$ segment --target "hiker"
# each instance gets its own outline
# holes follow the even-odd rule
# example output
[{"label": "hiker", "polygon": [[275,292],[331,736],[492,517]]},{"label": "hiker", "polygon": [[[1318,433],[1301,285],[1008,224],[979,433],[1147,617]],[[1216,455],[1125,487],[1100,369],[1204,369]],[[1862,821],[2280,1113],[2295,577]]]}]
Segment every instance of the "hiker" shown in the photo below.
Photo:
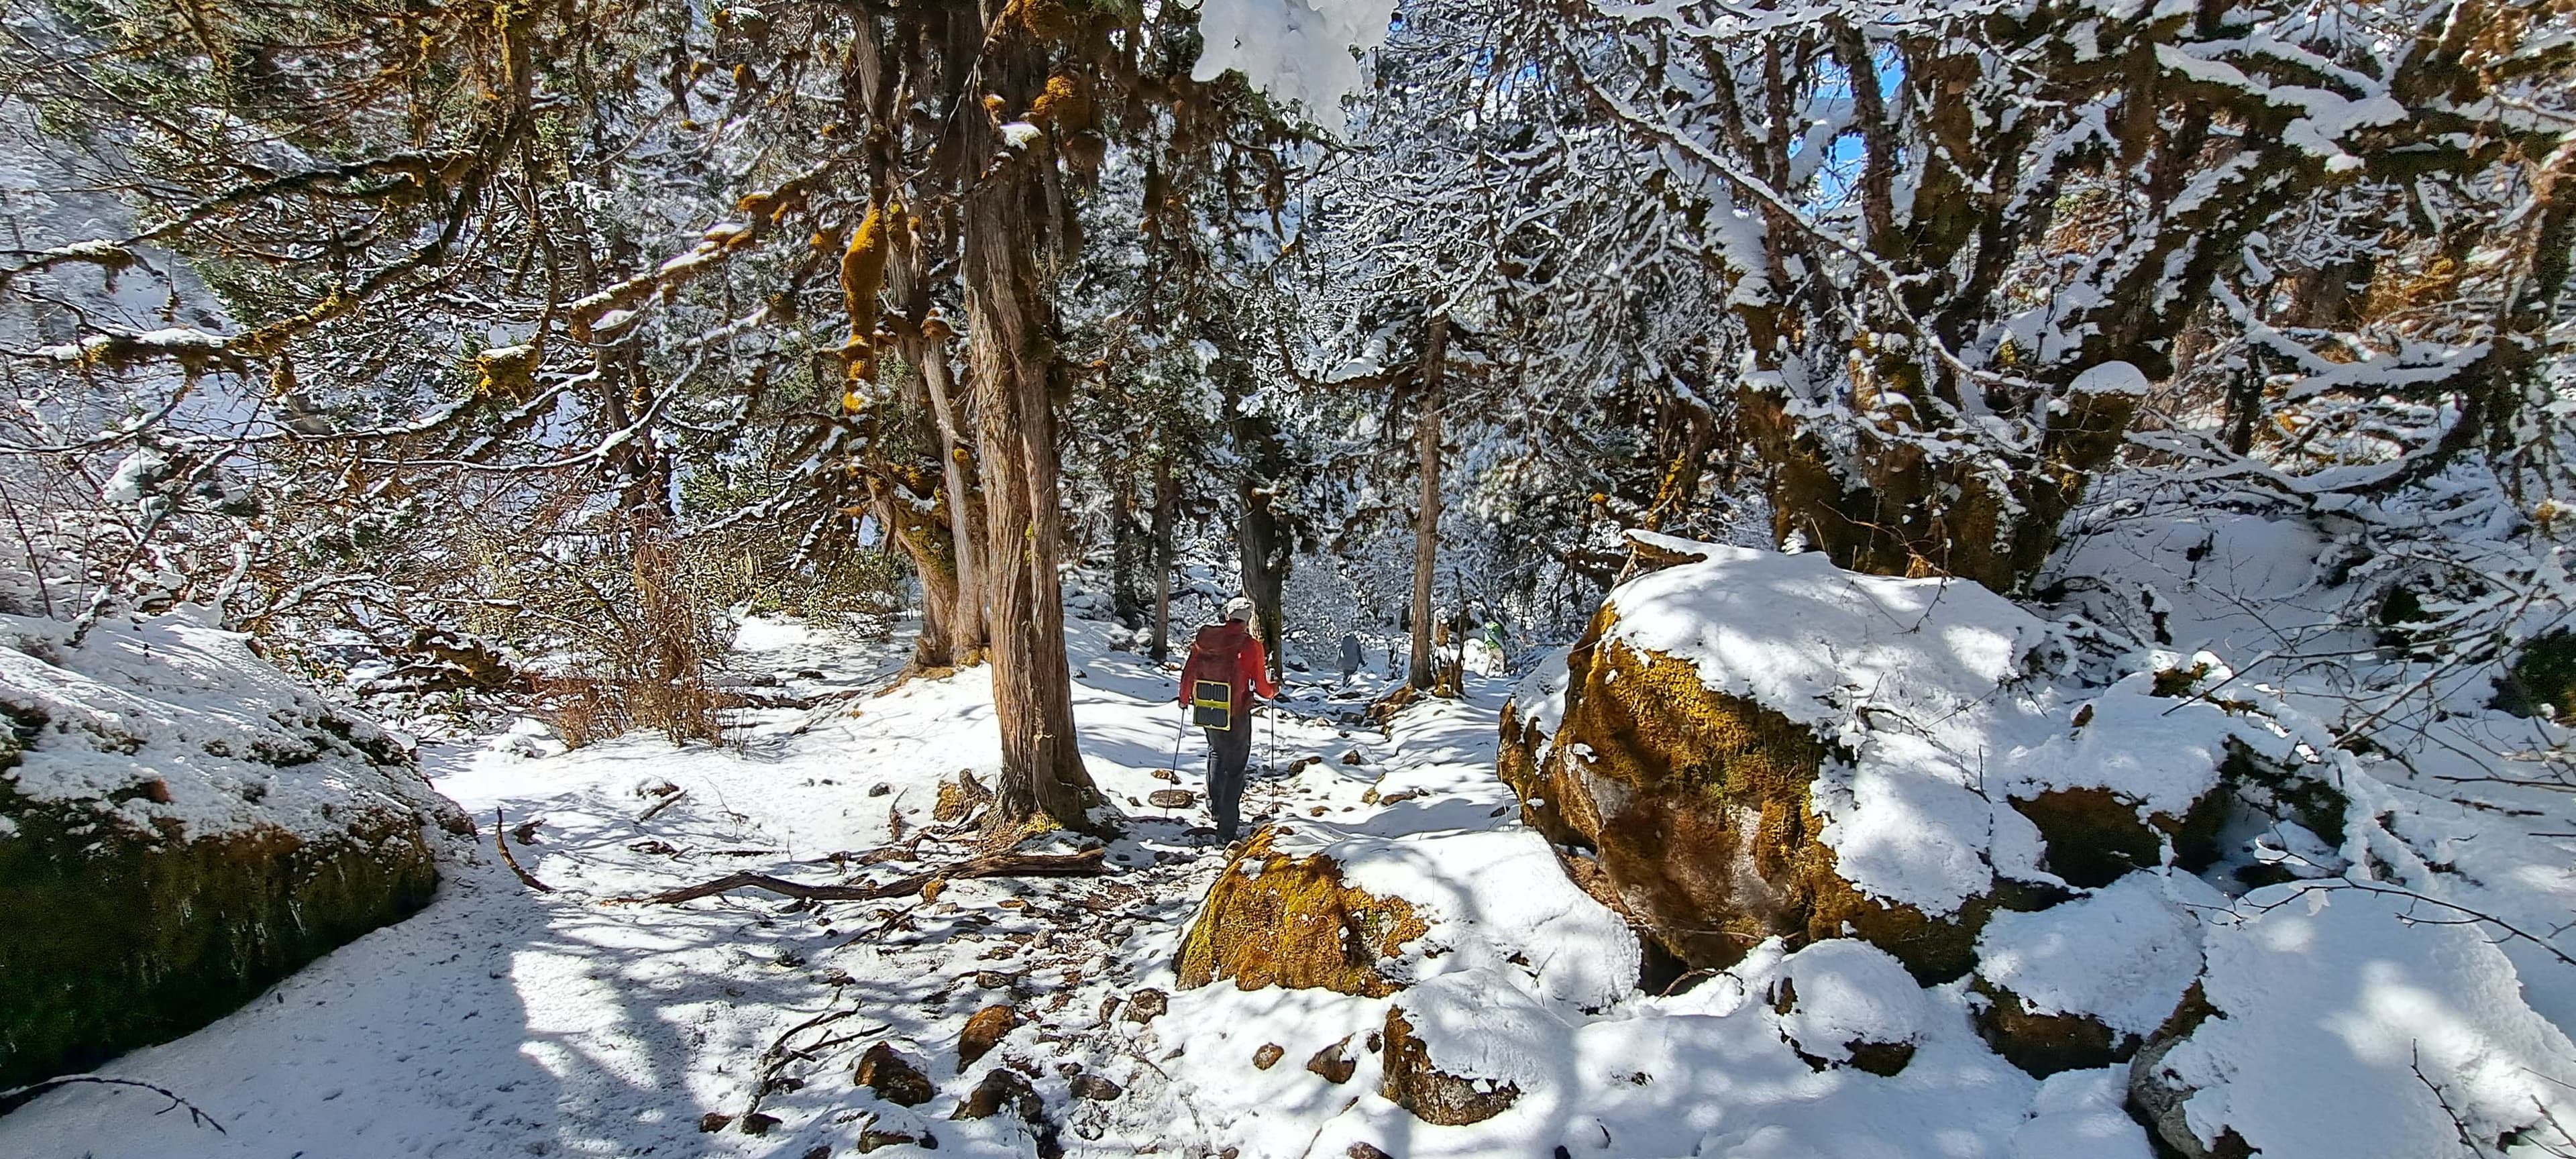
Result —
[{"label": "hiker", "polygon": [[1356,632],[1346,631],[1340,641],[1341,676],[1347,680],[1355,675],[1363,665],[1362,643]]},{"label": "hiker", "polygon": [[1208,795],[1219,840],[1232,842],[1240,832],[1240,804],[1254,735],[1250,714],[1254,692],[1265,698],[1276,697],[1276,687],[1268,675],[1265,650],[1250,628],[1255,606],[1249,598],[1238,597],[1225,604],[1223,621],[1198,630],[1182,673],[1179,703],[1191,711],[1191,720],[1205,729],[1209,745]]}]

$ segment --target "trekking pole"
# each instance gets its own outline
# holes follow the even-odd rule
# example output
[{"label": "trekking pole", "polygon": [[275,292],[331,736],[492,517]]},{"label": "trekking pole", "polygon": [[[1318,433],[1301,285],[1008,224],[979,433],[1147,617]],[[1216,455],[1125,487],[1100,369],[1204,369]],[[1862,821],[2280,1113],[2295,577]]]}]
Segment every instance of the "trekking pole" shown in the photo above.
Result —
[{"label": "trekking pole", "polygon": [[1185,713],[1176,724],[1176,734],[1170,768],[1174,778],[1173,783],[1178,785],[1178,759],[1185,740],[1189,721],[1188,715]]}]

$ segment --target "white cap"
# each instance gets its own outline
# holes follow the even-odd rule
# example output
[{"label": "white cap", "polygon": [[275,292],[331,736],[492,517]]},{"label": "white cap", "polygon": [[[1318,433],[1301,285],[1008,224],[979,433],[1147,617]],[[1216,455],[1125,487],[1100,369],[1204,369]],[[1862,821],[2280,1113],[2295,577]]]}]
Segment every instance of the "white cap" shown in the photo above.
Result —
[{"label": "white cap", "polygon": [[1227,602],[1224,609],[1225,618],[1230,621],[1252,621],[1255,611],[1255,605],[1251,599],[1239,596]]}]

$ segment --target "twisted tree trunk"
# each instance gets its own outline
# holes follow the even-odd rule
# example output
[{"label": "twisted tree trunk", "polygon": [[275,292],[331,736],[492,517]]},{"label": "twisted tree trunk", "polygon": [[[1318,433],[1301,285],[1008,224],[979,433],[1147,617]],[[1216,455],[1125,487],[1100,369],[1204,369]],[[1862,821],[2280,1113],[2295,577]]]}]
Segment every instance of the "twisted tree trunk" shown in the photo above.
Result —
[{"label": "twisted tree trunk", "polygon": [[947,507],[954,575],[953,591],[949,593],[948,627],[954,664],[973,664],[985,651],[989,639],[983,592],[980,535],[969,468],[975,457],[960,434],[953,401],[955,390],[946,353],[946,327],[933,321],[924,339],[915,343],[907,355],[921,368],[940,442],[944,495]]},{"label": "twisted tree trunk", "polygon": [[[995,826],[1011,826],[1041,817],[1069,827],[1091,828],[1088,811],[1099,799],[1075,743],[1057,566],[1062,530],[1055,417],[1051,399],[1054,355],[1052,315],[1034,252],[1048,225],[1040,169],[1047,161],[1013,152],[995,160],[964,200],[964,268],[985,508],[986,588],[993,688],[1003,753]],[[995,61],[997,78],[1010,72],[1013,64]],[[1002,57],[1027,55],[1005,48]]]}]

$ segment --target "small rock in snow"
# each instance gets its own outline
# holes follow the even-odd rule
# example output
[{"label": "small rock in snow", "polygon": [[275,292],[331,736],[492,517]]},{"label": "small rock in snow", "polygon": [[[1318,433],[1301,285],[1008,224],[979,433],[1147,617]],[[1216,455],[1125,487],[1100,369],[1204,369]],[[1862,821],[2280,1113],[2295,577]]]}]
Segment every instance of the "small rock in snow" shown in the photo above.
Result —
[{"label": "small rock in snow", "polygon": [[1034,1124],[1041,1115],[1042,1103],[1026,1078],[1007,1068],[997,1067],[989,1072],[958,1106],[950,1118],[960,1120],[977,1120],[989,1118],[1008,1108],[1025,1121]]},{"label": "small rock in snow", "polygon": [[896,1052],[890,1043],[881,1041],[869,1047],[862,1055],[853,1074],[856,1084],[874,1091],[880,1098],[904,1106],[917,1106],[928,1101],[934,1092],[932,1083],[919,1068]]},{"label": "small rock in snow", "polygon": [[1007,1004],[994,1004],[979,1010],[968,1019],[959,1042],[959,1073],[989,1053],[997,1043],[1021,1022],[1019,1011]]},{"label": "small rock in snow", "polygon": [[1307,1070],[1324,1078],[1329,1082],[1337,1085],[1349,1082],[1356,1070],[1356,1061],[1347,1055],[1346,1048],[1349,1040],[1347,1036],[1316,1052],[1305,1066]]},{"label": "small rock in snow", "polygon": [[1115,1082],[1095,1074],[1085,1073],[1076,1075],[1070,1080],[1069,1088],[1076,1099],[1098,1102],[1114,1101],[1123,1094],[1123,1089]]},{"label": "small rock in snow", "polygon": [[1260,1070],[1267,1071],[1284,1057],[1285,1049],[1277,1043],[1264,1043],[1253,1055],[1253,1065]]},{"label": "small rock in snow", "polygon": [[1135,992],[1128,1004],[1126,1019],[1137,1024],[1148,1024],[1168,1010],[1168,995],[1160,989],[1148,988]]}]

